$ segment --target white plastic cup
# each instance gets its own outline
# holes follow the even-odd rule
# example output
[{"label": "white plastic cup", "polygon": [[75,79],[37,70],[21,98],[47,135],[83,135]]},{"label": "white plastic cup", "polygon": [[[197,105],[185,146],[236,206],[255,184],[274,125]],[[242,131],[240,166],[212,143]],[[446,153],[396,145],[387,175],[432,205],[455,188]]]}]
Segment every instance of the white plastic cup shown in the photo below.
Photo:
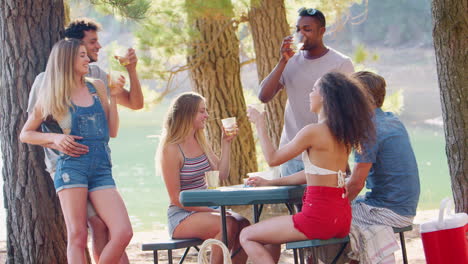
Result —
[{"label": "white plastic cup", "polygon": [[130,61],[127,55],[128,55],[128,48],[122,47],[118,47],[115,51],[116,55],[115,53],[114,58],[118,60],[120,65],[125,67],[126,66],[131,63],[130,62]]},{"label": "white plastic cup", "polygon": [[108,86],[110,91],[111,91],[117,88],[117,81],[119,77],[116,73],[109,71],[108,76]]},{"label": "white plastic cup", "polygon": [[236,125],[236,117],[231,117],[223,119],[221,121],[225,131],[228,136],[233,135],[231,134],[235,133]]},{"label": "white plastic cup", "polygon": [[250,179],[248,178],[244,178],[243,181],[244,187],[251,187],[251,186],[247,184],[247,181]]},{"label": "white plastic cup", "polygon": [[304,39],[305,39],[304,35],[299,32],[297,32],[293,34],[293,42],[292,47],[294,51],[295,52],[296,52],[302,49],[302,47],[304,44]]},{"label": "white plastic cup", "polygon": [[215,188],[219,187],[219,171],[207,171],[206,173],[205,171],[205,176],[207,184],[209,189],[217,189]]}]

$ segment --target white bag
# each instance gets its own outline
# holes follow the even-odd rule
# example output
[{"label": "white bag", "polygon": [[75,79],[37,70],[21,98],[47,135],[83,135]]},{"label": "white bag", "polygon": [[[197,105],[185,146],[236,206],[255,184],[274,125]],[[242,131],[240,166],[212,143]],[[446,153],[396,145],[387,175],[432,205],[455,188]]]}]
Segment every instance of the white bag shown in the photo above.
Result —
[{"label": "white bag", "polygon": [[231,258],[229,250],[224,243],[218,240],[214,239],[209,239],[204,241],[200,248],[200,250],[198,254],[198,264],[210,264],[209,257],[210,256],[207,256],[206,252],[211,245],[216,245],[220,247],[221,247],[223,254],[223,263],[226,264],[232,264]]}]

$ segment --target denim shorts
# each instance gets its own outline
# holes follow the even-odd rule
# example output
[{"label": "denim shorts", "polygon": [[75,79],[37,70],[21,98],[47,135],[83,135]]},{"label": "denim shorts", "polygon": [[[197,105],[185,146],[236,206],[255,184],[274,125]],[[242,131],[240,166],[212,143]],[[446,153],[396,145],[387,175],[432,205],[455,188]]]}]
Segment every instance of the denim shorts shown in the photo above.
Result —
[{"label": "denim shorts", "polygon": [[184,209],[174,205],[170,205],[167,210],[168,222],[168,228],[169,234],[171,238],[173,237],[173,233],[176,227],[184,220],[191,215],[197,212],[195,211],[188,211]]},{"label": "denim shorts", "polygon": [[56,171],[54,178],[54,185],[57,193],[63,189],[83,187],[88,189],[89,192],[110,188],[115,188],[115,182],[112,176],[112,167],[110,154],[110,150],[107,143],[99,142],[88,144],[89,152],[79,157],[73,157],[62,154],[57,162]]},{"label": "denim shorts", "polygon": [[[170,205],[167,210],[168,222],[168,229],[170,237],[172,238],[176,227],[184,220],[188,217],[195,213],[197,213],[197,211],[189,211],[174,205]],[[219,209],[220,207],[218,206],[208,206],[211,208],[217,210],[221,210]]]}]

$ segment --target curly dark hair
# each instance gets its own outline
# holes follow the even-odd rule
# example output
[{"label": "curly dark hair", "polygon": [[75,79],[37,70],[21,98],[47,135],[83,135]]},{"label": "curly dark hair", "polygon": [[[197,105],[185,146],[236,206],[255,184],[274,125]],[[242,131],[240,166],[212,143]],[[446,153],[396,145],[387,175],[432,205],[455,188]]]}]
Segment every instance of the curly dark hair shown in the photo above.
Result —
[{"label": "curly dark hair", "polygon": [[324,75],[319,81],[320,93],[323,98],[323,110],[327,118],[326,122],[332,133],[338,141],[343,143],[350,151],[353,147],[356,151],[361,152],[363,145],[372,143],[375,139],[375,127],[373,121],[374,113],[373,108],[365,92],[358,82],[342,73],[336,72],[331,72]]},{"label": "curly dark hair", "polygon": [[85,36],[84,32],[87,31],[100,31],[101,29],[101,25],[97,22],[91,19],[87,18],[77,18],[79,19],[72,20],[69,24],[65,29],[65,33],[64,34],[66,38],[72,38],[82,40]]}]

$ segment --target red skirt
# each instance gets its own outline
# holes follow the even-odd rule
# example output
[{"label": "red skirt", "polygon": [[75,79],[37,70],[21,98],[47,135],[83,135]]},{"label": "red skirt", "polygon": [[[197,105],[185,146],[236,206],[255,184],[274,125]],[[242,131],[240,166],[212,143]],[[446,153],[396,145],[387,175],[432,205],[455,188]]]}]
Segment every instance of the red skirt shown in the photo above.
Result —
[{"label": "red skirt", "polygon": [[342,238],[348,235],[350,230],[352,216],[350,204],[348,198],[343,198],[343,196],[345,189],[341,188],[318,186],[308,186],[305,191],[303,198],[303,202],[302,211],[294,215],[293,216],[294,227],[305,235],[306,235],[308,239],[320,239],[324,240],[332,238]]}]

